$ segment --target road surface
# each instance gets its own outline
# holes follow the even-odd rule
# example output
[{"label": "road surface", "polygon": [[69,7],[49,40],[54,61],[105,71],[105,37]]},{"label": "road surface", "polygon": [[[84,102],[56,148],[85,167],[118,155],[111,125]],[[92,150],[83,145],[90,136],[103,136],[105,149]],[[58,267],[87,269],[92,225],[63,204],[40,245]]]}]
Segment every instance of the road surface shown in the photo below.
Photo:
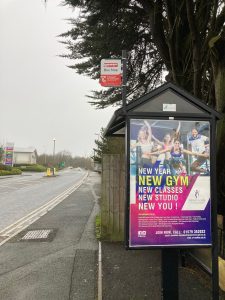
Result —
[{"label": "road surface", "polygon": [[5,178],[1,177],[0,180],[0,235],[4,235],[4,230],[22,219],[24,221],[29,215],[31,216],[29,222],[31,223],[31,219],[38,218],[38,215],[44,215],[45,210],[49,210],[56,204],[63,200],[71,191],[75,189],[82,180],[87,175],[87,171],[79,169],[66,169],[66,170],[58,173],[58,176],[54,177],[45,177],[43,173],[25,173],[21,176],[14,176]]},{"label": "road surface", "polygon": [[[98,246],[95,236],[95,218],[99,211],[99,207],[98,202],[101,189],[101,183],[99,174],[92,172],[84,179],[82,185],[80,179],[86,172],[77,173],[74,169],[55,178],[43,179],[36,174],[21,185],[25,199],[28,192],[30,197],[34,191],[38,192],[41,199],[45,196],[46,202],[49,195],[57,199],[63,199],[58,194],[66,196],[64,200],[44,215],[14,236],[0,247],[0,300],[91,300],[96,299],[96,287],[97,261],[96,261]],[[35,239],[22,239],[26,234],[40,231],[45,232],[50,229],[54,233],[51,238]],[[18,176],[10,182],[14,185],[18,187],[20,181]],[[1,189],[3,192],[3,181],[10,183],[5,179],[1,181]],[[38,196],[36,195],[37,205],[40,205]],[[15,190],[8,193],[12,196],[16,192]],[[50,188],[52,192],[47,192]],[[76,185],[80,187],[75,189]]]}]

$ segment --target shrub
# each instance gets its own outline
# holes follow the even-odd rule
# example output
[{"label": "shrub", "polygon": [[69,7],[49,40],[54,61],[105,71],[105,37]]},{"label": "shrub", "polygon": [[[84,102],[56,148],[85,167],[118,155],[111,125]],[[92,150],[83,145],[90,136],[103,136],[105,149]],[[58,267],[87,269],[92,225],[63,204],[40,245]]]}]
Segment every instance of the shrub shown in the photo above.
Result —
[{"label": "shrub", "polygon": [[43,165],[39,165],[35,164],[37,165],[31,165],[23,166],[19,167],[20,170],[24,172],[44,172],[46,171],[46,167],[42,166]]},{"label": "shrub", "polygon": [[1,164],[0,165],[0,170],[11,171],[12,169],[12,167],[7,165]]},{"label": "shrub", "polygon": [[17,168],[26,166],[30,166],[30,164],[16,164],[15,162],[14,167],[16,167]]},{"label": "shrub", "polygon": [[1,170],[0,168],[0,176],[13,175],[19,175],[23,172],[22,171],[16,168],[12,168],[11,170]]}]

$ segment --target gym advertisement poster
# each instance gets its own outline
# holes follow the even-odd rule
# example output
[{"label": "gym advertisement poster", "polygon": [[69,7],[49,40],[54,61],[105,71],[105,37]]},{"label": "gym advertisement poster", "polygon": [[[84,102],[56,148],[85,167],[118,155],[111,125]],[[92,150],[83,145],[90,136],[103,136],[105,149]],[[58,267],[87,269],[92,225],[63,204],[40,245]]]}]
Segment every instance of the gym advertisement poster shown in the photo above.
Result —
[{"label": "gym advertisement poster", "polygon": [[155,247],[186,246],[190,247],[195,246],[209,246],[212,244],[211,237],[210,164],[210,123],[205,121],[164,120],[147,119],[130,119],[130,167],[129,212],[129,247]]}]

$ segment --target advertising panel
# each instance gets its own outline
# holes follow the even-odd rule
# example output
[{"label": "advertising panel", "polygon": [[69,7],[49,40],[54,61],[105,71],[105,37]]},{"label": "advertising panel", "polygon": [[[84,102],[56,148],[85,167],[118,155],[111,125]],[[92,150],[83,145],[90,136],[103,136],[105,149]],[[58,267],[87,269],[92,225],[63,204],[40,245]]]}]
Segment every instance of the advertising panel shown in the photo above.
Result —
[{"label": "advertising panel", "polygon": [[210,156],[209,152],[210,142],[210,123],[206,121],[162,120],[147,119],[130,119],[130,160],[129,223],[129,247],[138,247],[201,246],[211,246],[211,207],[210,196],[211,192],[210,185]]},{"label": "advertising panel", "polygon": [[14,143],[7,143],[4,149],[4,165],[13,166],[13,155],[14,147]]}]

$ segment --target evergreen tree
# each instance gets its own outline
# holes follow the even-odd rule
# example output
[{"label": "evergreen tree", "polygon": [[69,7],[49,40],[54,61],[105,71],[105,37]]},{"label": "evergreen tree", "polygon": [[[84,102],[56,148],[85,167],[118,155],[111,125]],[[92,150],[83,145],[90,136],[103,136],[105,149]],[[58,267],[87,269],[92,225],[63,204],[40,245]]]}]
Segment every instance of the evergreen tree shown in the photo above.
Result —
[{"label": "evergreen tree", "polygon": [[[212,106],[220,112],[225,113],[225,5],[224,0],[127,0],[65,0],[65,4],[72,6],[80,10],[78,19],[71,19],[72,29],[62,35],[69,51],[68,57],[76,62],[70,66],[80,74],[85,74],[95,79],[99,77],[100,60],[104,58],[114,58],[121,57],[122,48],[128,50],[128,101],[147,92],[161,83],[163,71],[167,70],[166,80],[175,83],[201,99],[207,104]],[[225,117],[218,126],[218,158],[219,200],[225,199],[225,162],[223,158],[225,151]],[[121,104],[120,89],[109,88],[101,91],[93,91],[90,102],[98,108],[103,108],[112,104],[117,105]],[[224,200],[221,206],[225,214]]]},{"label": "evergreen tree", "polygon": [[94,150],[94,156],[91,158],[95,161],[93,162],[101,163],[102,161],[102,155],[105,154],[122,154],[126,151],[125,150],[124,138],[118,137],[105,137],[104,134],[104,129],[102,128],[99,135],[98,139],[95,140],[95,144],[96,144],[93,150]]},{"label": "evergreen tree", "polygon": [[[184,0],[165,1],[137,0],[125,0],[121,1],[115,0],[88,0],[84,1],[74,0],[68,0],[64,2],[80,9],[80,14],[79,18],[71,20],[72,29],[61,36],[69,39],[65,42],[69,50],[68,57],[76,61],[72,66],[78,73],[88,75],[95,79],[99,77],[99,67],[101,58],[120,57],[122,48],[129,51],[128,63],[128,95],[131,99],[148,91],[160,83],[163,70],[168,70],[167,79],[184,88],[215,107],[220,111],[224,111],[225,101],[220,99],[219,94],[215,99],[216,79],[224,68],[224,30],[225,12],[224,1]],[[109,89],[94,93],[92,103],[99,108],[115,103],[119,104],[121,92],[117,89]]]},{"label": "evergreen tree", "polygon": [[3,145],[0,145],[0,163],[2,163],[3,156],[4,152],[4,148]]}]

